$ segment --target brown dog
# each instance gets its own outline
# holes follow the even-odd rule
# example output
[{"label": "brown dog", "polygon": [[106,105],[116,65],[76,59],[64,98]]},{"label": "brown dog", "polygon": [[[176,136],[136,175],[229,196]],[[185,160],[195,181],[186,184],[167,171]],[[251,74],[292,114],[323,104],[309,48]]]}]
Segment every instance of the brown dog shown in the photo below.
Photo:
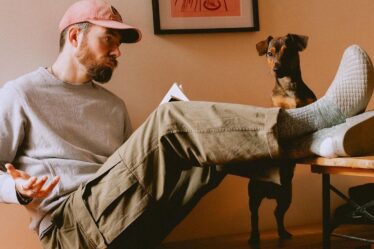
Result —
[{"label": "brown dog", "polygon": [[271,71],[275,77],[276,81],[275,87],[273,88],[272,97],[273,106],[279,107],[287,109],[301,107],[316,101],[316,97],[312,91],[307,86],[302,79],[301,75],[299,53],[305,49],[308,41],[308,37],[294,34],[287,34],[289,35],[274,38],[270,35],[267,39],[256,44],[256,48],[260,56],[266,55],[266,58]]},{"label": "brown dog", "polygon": [[[273,106],[279,107],[287,109],[301,107],[313,102],[317,99],[314,94],[302,80],[300,66],[299,52],[304,50],[307,45],[308,37],[294,34],[288,34],[288,35],[274,38],[270,36],[267,39],[256,44],[256,48],[260,56],[265,55],[272,73],[275,77],[276,82],[272,92],[272,98]],[[291,238],[293,236],[285,229],[284,222],[284,216],[290,205],[292,200],[292,180],[294,171],[295,163],[291,161],[282,160],[278,169],[277,174],[279,174],[280,184],[261,180],[252,177],[248,185],[249,203],[251,214],[251,225],[252,229],[249,243],[254,244],[258,243],[260,239],[258,224],[258,210],[261,202],[264,198],[275,199],[278,204],[274,212],[276,218],[279,237],[283,239]]]}]

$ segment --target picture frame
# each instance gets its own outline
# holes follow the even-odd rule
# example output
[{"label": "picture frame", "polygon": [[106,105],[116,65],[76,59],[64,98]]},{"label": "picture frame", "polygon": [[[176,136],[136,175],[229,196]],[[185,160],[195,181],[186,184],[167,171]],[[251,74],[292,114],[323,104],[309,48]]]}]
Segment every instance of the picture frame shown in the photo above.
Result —
[{"label": "picture frame", "polygon": [[154,31],[155,34],[173,34],[196,33],[233,32],[251,32],[259,30],[258,0],[152,0]]}]

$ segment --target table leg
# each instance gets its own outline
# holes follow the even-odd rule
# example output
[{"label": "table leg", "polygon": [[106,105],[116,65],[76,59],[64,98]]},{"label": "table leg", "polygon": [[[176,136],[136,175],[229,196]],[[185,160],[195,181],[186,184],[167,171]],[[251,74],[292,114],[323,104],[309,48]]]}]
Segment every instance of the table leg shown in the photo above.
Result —
[{"label": "table leg", "polygon": [[323,249],[330,249],[331,247],[330,234],[331,230],[330,219],[330,175],[328,174],[322,174],[322,199],[323,211],[322,209],[323,215],[323,245]]}]

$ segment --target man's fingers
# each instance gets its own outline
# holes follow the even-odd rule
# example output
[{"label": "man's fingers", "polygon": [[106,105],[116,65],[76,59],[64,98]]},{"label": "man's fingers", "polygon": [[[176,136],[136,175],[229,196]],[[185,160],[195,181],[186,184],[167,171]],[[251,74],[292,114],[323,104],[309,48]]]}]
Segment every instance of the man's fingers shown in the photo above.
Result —
[{"label": "man's fingers", "polygon": [[34,192],[38,192],[43,186],[46,182],[48,178],[48,176],[44,176],[42,177],[37,181],[34,182],[34,184],[32,184],[32,188]]},{"label": "man's fingers", "polygon": [[33,188],[33,186],[37,180],[37,178],[35,177],[31,177],[31,178],[27,180],[27,182],[21,185],[22,189],[24,190],[28,190]]},{"label": "man's fingers", "polygon": [[5,166],[7,170],[7,173],[14,179],[21,176],[20,175],[19,173],[12,164],[8,163]]},{"label": "man's fingers", "polygon": [[53,190],[59,182],[61,177],[57,176],[49,183],[49,185],[42,190],[39,191],[39,193],[38,197],[45,197],[49,195]]},{"label": "man's fingers", "polygon": [[38,179],[38,178],[34,176],[30,177],[25,171],[17,170],[12,164],[8,163],[5,166],[8,174],[12,177],[16,184],[17,191],[21,194],[26,197],[33,198],[43,198],[48,196],[53,190],[56,186],[60,180],[60,176],[57,176],[49,183],[47,187],[43,188],[48,179],[48,176],[43,176]]},{"label": "man's fingers", "polygon": [[12,164],[8,163],[6,165],[5,163],[6,170],[7,168],[7,173],[15,180],[17,178],[21,178],[26,180],[30,178],[30,177],[25,171],[17,170]]},{"label": "man's fingers", "polygon": [[53,190],[56,186],[60,180],[59,176],[54,177],[47,187],[43,188],[48,179],[46,175],[39,178],[35,177],[36,176],[31,177],[25,172],[16,170],[13,165],[7,164],[6,166],[8,174],[10,174],[16,183],[16,187],[19,193],[20,193],[24,196],[32,198],[43,198],[48,196]]}]

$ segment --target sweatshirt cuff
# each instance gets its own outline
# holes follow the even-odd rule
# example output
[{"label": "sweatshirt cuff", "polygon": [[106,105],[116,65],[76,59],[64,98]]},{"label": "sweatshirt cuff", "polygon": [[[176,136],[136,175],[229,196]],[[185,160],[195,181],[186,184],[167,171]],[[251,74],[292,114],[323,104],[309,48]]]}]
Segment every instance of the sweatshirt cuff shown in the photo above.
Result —
[{"label": "sweatshirt cuff", "polygon": [[24,196],[19,192],[18,192],[16,188],[16,195],[18,200],[21,205],[27,205],[34,199],[29,197]]},{"label": "sweatshirt cuff", "polygon": [[6,177],[8,178],[4,178],[0,180],[4,181],[0,184],[2,185],[1,192],[1,198],[3,202],[11,204],[20,204],[17,198],[15,183],[10,177]]}]

